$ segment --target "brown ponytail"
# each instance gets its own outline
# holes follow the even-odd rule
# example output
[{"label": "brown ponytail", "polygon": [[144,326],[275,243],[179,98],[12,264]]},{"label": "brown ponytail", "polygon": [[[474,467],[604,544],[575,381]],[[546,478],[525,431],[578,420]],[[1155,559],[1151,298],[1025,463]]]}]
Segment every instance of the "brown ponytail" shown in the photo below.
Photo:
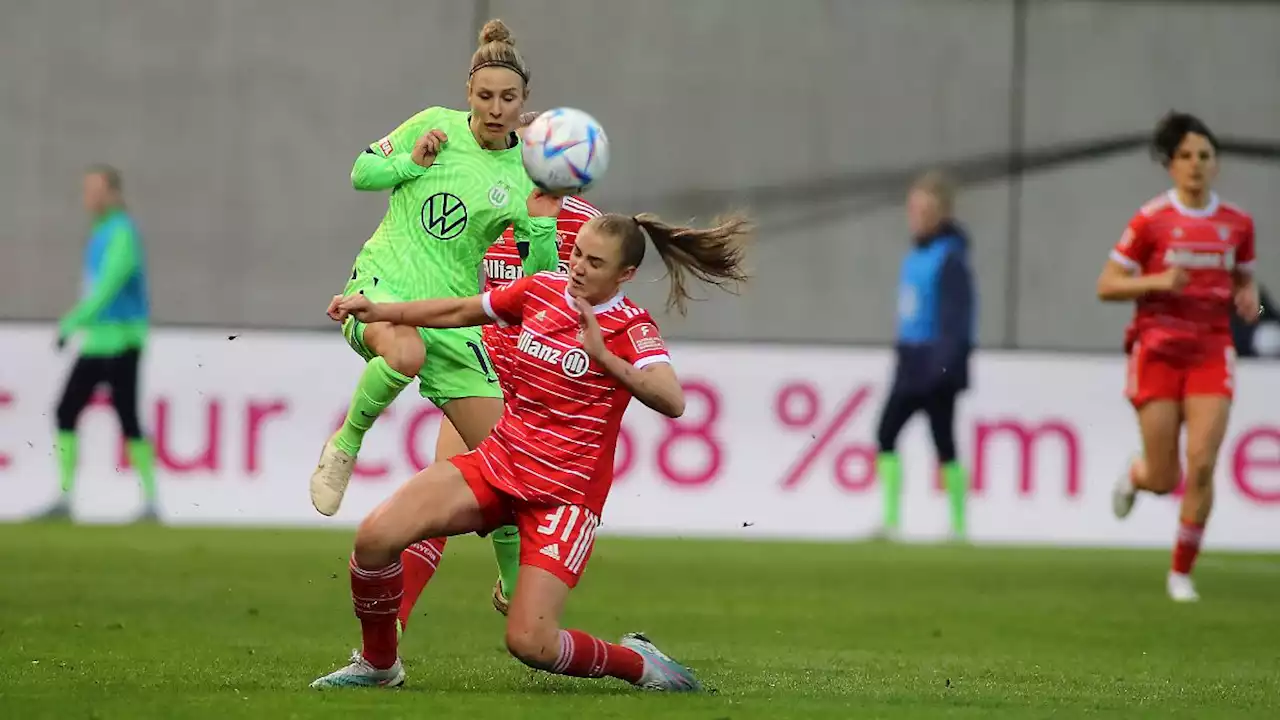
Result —
[{"label": "brown ponytail", "polygon": [[646,213],[630,217],[616,214],[606,214],[597,221],[603,231],[622,240],[622,266],[639,267],[645,255],[645,233],[649,237],[667,269],[670,285],[667,307],[683,315],[686,311],[686,302],[692,298],[687,287],[687,274],[691,274],[699,280],[736,294],[736,286],[750,278],[744,266],[745,242],[754,228],[749,220],[739,214],[716,219],[714,227],[698,228],[669,225],[655,215]]}]

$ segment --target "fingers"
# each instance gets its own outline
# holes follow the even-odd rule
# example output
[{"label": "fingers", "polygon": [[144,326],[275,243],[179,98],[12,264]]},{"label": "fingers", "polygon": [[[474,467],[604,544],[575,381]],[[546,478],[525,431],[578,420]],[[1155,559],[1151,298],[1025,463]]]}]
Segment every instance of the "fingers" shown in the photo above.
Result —
[{"label": "fingers", "polygon": [[343,299],[343,295],[334,295],[327,309],[327,313],[330,318],[336,321],[341,321],[345,319],[346,314],[341,307],[341,303]]},{"label": "fingers", "polygon": [[428,155],[437,155],[448,140],[447,135],[442,131],[438,129],[433,129],[423,136],[422,141],[424,152]]}]

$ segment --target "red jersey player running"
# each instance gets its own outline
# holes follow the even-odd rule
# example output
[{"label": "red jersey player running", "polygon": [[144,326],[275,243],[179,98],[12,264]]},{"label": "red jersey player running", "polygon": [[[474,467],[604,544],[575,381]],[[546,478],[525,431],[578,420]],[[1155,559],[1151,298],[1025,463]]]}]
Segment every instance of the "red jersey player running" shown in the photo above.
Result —
[{"label": "red jersey player running", "polygon": [[[406,628],[414,607],[441,562],[447,537],[417,541],[402,553],[401,560],[404,570],[404,591],[398,615],[401,632]],[[518,576],[519,554],[519,536],[517,527],[505,526],[494,531],[492,537],[499,568],[499,577],[494,585],[492,598],[495,609],[506,615]],[[496,290],[524,276],[521,253],[510,226],[484,256],[483,265],[485,272],[484,292]],[[509,402],[514,393],[510,364],[520,330],[520,325],[505,327],[489,324],[482,331],[486,353],[500,384],[505,401]],[[567,272],[577,234],[586,223],[602,213],[580,197],[565,196],[557,220],[557,236],[560,272]],[[442,418],[435,459],[444,460],[467,451],[466,444],[447,418]]]},{"label": "red jersey player running", "polygon": [[1174,601],[1194,601],[1199,598],[1190,576],[1213,501],[1213,476],[1218,453],[1225,434],[1233,392],[1235,356],[1229,323],[1232,310],[1251,323],[1262,313],[1252,274],[1255,256],[1254,224],[1248,213],[1220,200],[1210,187],[1217,174],[1217,141],[1205,124],[1194,116],[1170,112],[1156,127],[1152,149],[1173,180],[1174,188],[1146,204],[1132,219],[1098,279],[1097,295],[1104,301],[1135,301],[1136,311],[1124,343],[1129,358],[1127,394],[1137,413],[1144,450],[1115,486],[1112,509],[1120,519],[1130,514],[1138,490],[1163,495],[1175,490],[1180,480],[1179,437],[1185,425],[1187,483],[1166,591]]},{"label": "red jersey player running", "polygon": [[517,526],[520,537],[520,579],[509,610],[505,643],[512,654],[530,667],[575,677],[616,677],[643,688],[688,692],[700,687],[690,671],[666,656],[641,634],[628,634],[617,645],[559,625],[564,603],[586,567],[612,479],[616,441],[624,412],[632,396],[668,417],[679,417],[684,411],[684,396],[657,327],[648,313],[625,298],[619,288],[636,275],[649,236],[670,274],[672,306],[684,310],[686,272],[717,286],[744,280],[741,242],[749,228],[745,220],[735,218],[710,229],[671,227],[650,214],[633,217],[609,214],[590,220],[579,233],[570,262],[570,274],[540,273],[479,296],[376,305],[363,296],[334,297],[328,312],[336,322],[352,315],[363,322],[380,321],[423,327],[464,327],[490,323],[521,327],[509,370],[513,392],[495,429],[476,449],[420,471],[364,519],[357,532],[350,567],[353,604],[363,630],[363,649],[345,666],[313,682],[312,687],[399,686],[406,679],[397,651],[396,616],[404,586],[400,552],[423,538],[489,531],[508,523]]}]

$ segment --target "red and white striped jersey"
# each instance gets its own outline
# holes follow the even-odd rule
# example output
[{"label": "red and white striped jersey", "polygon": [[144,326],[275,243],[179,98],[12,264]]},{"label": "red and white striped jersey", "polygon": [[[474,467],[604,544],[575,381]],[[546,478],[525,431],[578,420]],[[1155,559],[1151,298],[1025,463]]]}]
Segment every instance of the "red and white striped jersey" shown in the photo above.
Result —
[{"label": "red and white striped jersey", "polygon": [[[483,264],[485,277],[484,291],[493,290],[524,276],[522,264],[514,239],[513,231],[510,225],[485,254]],[[602,214],[599,210],[583,199],[573,196],[568,196],[563,199],[561,210],[557,220],[557,236],[560,272],[567,272],[569,259],[579,230],[588,221]]]},{"label": "red and white striped jersey", "polygon": [[1255,261],[1254,221],[1246,212],[1212,195],[1206,209],[1184,208],[1172,190],[1149,202],[1133,216],[1121,239],[1112,250],[1111,258],[1137,274],[1157,274],[1177,265],[1186,269],[1190,276],[1188,284],[1179,292],[1150,294],[1136,301],[1134,318],[1127,332],[1126,350],[1134,341],[1149,349],[1188,360],[1215,354],[1232,342],[1230,320],[1234,310],[1235,274],[1252,272]]},{"label": "red and white striped jersey", "polygon": [[[520,325],[520,332],[509,358],[513,393],[496,428],[477,449],[495,486],[514,497],[533,504],[581,505],[600,516],[612,482],[616,441],[623,416],[632,396],[621,383],[589,358],[581,346],[579,315],[567,291],[567,275],[543,272],[482,295],[485,312],[501,325]],[[670,361],[665,344],[650,314],[620,294],[593,308],[607,348],[615,355],[639,368]]]}]

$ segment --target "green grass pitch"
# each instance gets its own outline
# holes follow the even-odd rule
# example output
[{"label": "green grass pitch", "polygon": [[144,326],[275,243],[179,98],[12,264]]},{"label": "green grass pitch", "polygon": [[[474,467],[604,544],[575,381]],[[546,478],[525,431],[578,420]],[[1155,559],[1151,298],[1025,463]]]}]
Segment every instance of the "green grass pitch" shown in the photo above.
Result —
[{"label": "green grass pitch", "polygon": [[568,679],[530,671],[504,653],[501,619],[488,604],[495,572],[488,543],[471,537],[452,541],[435,584],[428,590],[402,647],[410,682],[401,690],[313,691],[306,684],[343,663],[359,638],[348,595],[349,532],[93,527],[31,524],[0,527],[0,718],[379,718],[642,718],[732,720],[755,718],[1280,718],[1280,557],[1205,553],[1199,572],[1201,604],[1176,606],[1162,594],[1168,553],[863,544],[744,543],[601,538],[587,574],[570,601],[567,624],[612,639],[629,630],[646,630],[668,653],[694,667],[712,692],[692,697],[637,692],[619,681]]}]

